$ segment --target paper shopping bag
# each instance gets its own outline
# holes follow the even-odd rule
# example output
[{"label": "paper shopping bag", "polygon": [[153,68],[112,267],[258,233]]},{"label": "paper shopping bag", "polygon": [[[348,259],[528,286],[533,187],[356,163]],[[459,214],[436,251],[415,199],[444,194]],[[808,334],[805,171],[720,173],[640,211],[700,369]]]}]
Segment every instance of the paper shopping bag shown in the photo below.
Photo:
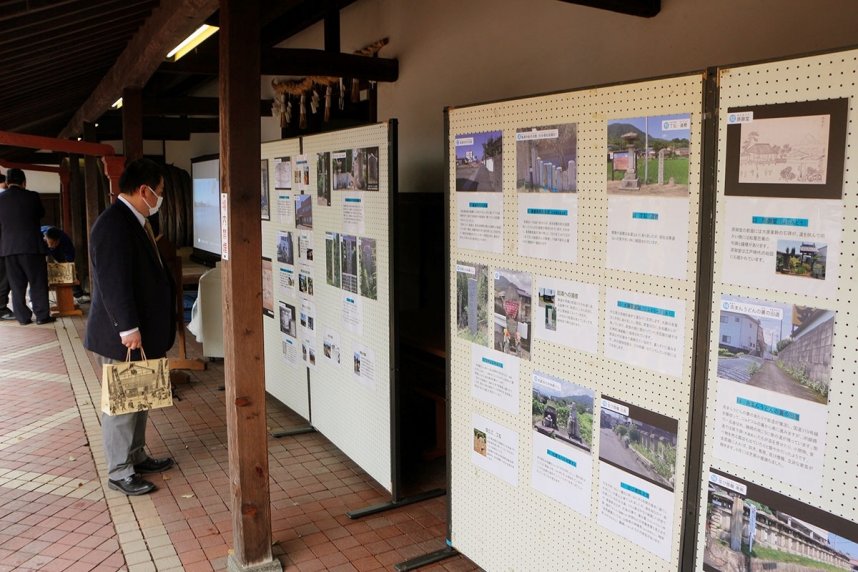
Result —
[{"label": "paper shopping bag", "polygon": [[131,362],[129,349],[126,361],[103,365],[101,407],[103,412],[109,415],[119,415],[170,406],[173,404],[168,359],[164,358],[148,360],[143,352],[143,360]]}]

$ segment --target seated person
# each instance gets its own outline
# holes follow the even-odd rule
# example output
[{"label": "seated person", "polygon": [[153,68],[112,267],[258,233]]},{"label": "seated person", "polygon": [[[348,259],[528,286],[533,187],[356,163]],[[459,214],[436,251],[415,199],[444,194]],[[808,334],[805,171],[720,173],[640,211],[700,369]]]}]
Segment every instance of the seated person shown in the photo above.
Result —
[{"label": "seated person", "polygon": [[[69,236],[61,230],[49,225],[41,226],[41,231],[48,247],[49,253],[56,262],[75,262],[75,248]],[[90,301],[90,297],[82,288],[79,284],[73,285],[73,296],[78,304],[86,303]]]}]

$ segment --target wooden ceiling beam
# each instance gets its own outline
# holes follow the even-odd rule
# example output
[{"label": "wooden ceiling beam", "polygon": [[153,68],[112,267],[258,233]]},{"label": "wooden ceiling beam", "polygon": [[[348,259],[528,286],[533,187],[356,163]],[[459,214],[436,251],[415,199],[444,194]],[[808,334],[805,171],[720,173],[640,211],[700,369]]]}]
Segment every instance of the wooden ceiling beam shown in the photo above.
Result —
[{"label": "wooden ceiling beam", "polygon": [[275,46],[286,39],[323,20],[333,9],[340,10],[351,4],[356,0],[329,0],[331,1],[301,2],[293,8],[266,23],[263,27],[260,34],[260,44],[263,48]]},{"label": "wooden ceiling beam", "polygon": [[[143,116],[180,115],[219,116],[219,97],[192,97],[187,97],[143,98]],[[271,116],[272,100],[260,100],[260,116]]]},{"label": "wooden ceiling beam", "polygon": [[[261,71],[262,75],[330,76],[371,80],[385,82],[397,81],[399,71],[398,60],[342,53],[331,53],[323,50],[305,49],[270,48],[262,50]],[[218,72],[217,61],[198,59],[177,62],[163,65],[159,71],[167,73],[174,73],[216,76]]]},{"label": "wooden ceiling beam", "polygon": [[114,24],[118,26],[125,22],[137,22],[152,10],[148,6],[141,6],[136,8],[132,7],[106,11],[95,11],[92,16],[80,19],[68,19],[63,21],[63,24],[52,28],[44,25],[39,22],[34,23],[34,30],[27,32],[22,31],[0,37],[0,46],[8,44],[15,45],[20,45],[21,49],[29,48],[28,42],[42,44],[69,37],[84,37],[91,24],[100,28],[106,24]]},{"label": "wooden ceiling beam", "polygon": [[661,0],[559,0],[567,3],[574,4],[611,11],[623,14],[648,18],[654,17],[660,12],[661,6]]},{"label": "wooden ceiling beam", "polygon": [[[192,118],[176,118],[152,117],[143,122],[143,140],[188,140],[192,133],[219,133],[219,121],[218,117]],[[122,139],[123,127],[121,118],[114,116],[100,118],[96,132],[99,140],[107,140]]]},{"label": "wooden ceiling beam", "polygon": [[126,87],[143,87],[162,62],[167,53],[195,29],[216,10],[219,4],[219,0],[175,0],[159,5],[135,35],[85,103],[78,110],[58,136],[63,137],[75,136],[81,133],[85,121],[94,121],[116,101]]},{"label": "wooden ceiling beam", "polygon": [[112,146],[104,144],[80,142],[71,140],[4,131],[0,131],[0,145],[4,145],[29,149],[45,149],[58,152],[100,156],[116,154]]}]

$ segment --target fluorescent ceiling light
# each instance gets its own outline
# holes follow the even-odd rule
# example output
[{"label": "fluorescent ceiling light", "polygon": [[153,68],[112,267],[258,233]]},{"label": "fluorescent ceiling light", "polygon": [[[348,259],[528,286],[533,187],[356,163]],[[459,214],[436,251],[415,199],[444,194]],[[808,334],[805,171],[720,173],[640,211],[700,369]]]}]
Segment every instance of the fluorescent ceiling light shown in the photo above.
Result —
[{"label": "fluorescent ceiling light", "polygon": [[166,55],[166,59],[172,61],[177,61],[182,57],[191,51],[216,32],[218,31],[218,27],[204,24],[197,29]]},{"label": "fluorescent ceiling light", "polygon": [[111,106],[111,108],[115,109],[119,109],[122,107],[123,103],[123,98],[121,97],[115,101]]}]

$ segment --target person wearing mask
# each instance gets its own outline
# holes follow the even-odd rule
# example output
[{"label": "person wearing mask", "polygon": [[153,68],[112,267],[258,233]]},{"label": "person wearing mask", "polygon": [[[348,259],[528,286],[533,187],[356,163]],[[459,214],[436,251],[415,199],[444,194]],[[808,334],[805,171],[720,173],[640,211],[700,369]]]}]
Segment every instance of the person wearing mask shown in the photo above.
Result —
[{"label": "person wearing mask", "polygon": [[[163,201],[164,182],[160,167],[151,160],[143,158],[129,163],[119,181],[120,191],[116,201],[99,216],[92,228],[90,236],[90,260],[92,268],[92,301],[86,328],[84,346],[95,354],[100,364],[124,361],[129,349],[134,360],[141,359],[141,350],[151,359],[164,357],[174,342],[176,325],[174,283],[158,252],[153,232],[147,218],[157,212]],[[102,415],[102,429],[109,474],[108,487],[128,495],[144,495],[155,489],[155,485],[141,475],[166,471],[175,464],[171,458],[153,459],[145,453],[147,410],[123,415]]]}]

